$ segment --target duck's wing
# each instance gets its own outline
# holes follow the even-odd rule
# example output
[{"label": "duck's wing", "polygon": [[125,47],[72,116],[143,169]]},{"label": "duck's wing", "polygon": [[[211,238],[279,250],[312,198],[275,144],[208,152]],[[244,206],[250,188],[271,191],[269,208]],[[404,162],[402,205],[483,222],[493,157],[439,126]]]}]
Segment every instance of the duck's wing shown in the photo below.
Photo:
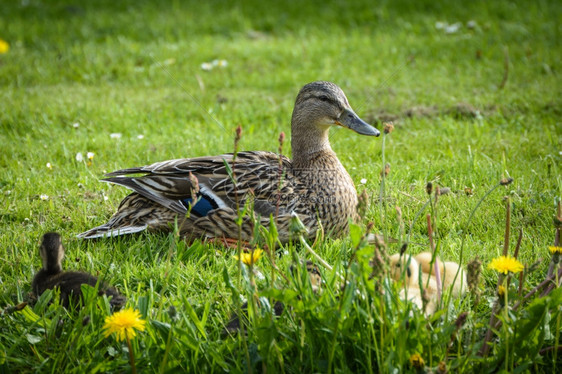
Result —
[{"label": "duck's wing", "polygon": [[[219,208],[235,208],[242,206],[248,198],[252,199],[255,211],[263,215],[269,215],[278,209],[276,202],[281,187],[285,191],[292,190],[293,178],[287,178],[287,174],[292,172],[291,163],[288,158],[269,152],[256,151],[252,152],[239,152],[235,158],[232,153],[218,156],[171,160],[137,168],[122,169],[108,174],[104,181],[124,186],[153,201],[177,213],[185,215],[193,201],[193,197],[197,195],[199,207],[192,213],[203,216],[210,211]],[[127,176],[132,174],[145,174],[141,176]]]}]

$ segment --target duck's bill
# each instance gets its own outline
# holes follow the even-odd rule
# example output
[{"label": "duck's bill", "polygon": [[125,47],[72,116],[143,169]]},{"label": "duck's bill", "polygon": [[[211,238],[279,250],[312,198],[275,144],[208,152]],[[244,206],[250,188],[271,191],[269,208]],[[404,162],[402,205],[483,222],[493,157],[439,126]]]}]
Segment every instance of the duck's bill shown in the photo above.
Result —
[{"label": "duck's bill", "polygon": [[360,118],[350,109],[345,109],[341,116],[336,122],[336,124],[350,129],[362,135],[375,136],[380,136],[380,131],[375,128],[364,121]]}]

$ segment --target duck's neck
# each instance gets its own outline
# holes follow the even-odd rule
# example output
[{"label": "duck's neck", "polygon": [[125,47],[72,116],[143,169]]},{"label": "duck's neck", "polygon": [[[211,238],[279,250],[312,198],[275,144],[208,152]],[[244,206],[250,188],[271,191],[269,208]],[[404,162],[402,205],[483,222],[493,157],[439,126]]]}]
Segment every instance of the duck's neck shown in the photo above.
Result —
[{"label": "duck's neck", "polygon": [[296,167],[308,167],[312,161],[317,159],[323,155],[334,158],[335,154],[331,148],[329,141],[329,127],[321,128],[310,126],[296,126],[292,126],[291,140],[293,164]]}]

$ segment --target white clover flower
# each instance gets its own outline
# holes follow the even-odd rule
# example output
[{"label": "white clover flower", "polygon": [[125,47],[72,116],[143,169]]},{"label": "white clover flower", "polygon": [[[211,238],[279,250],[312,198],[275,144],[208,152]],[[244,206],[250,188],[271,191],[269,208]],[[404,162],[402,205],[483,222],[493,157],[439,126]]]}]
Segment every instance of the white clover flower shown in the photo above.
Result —
[{"label": "white clover flower", "polygon": [[87,159],[91,161],[91,159],[92,161],[95,155],[93,152],[87,152]]},{"label": "white clover flower", "polygon": [[83,155],[81,152],[78,152],[75,157],[76,161],[81,162],[84,160]]},{"label": "white clover flower", "polygon": [[45,201],[49,199],[49,196],[45,194],[41,194],[40,197],[41,200]]},{"label": "white clover flower", "polygon": [[361,184],[366,184],[367,183],[367,179],[366,178],[362,178],[360,181]]},{"label": "white clover flower", "polygon": [[115,139],[119,139],[123,136],[122,135],[121,133],[111,133],[110,136],[110,138]]},{"label": "white clover flower", "polygon": [[52,170],[52,166],[50,162],[48,162],[47,161],[46,166],[49,170]]}]

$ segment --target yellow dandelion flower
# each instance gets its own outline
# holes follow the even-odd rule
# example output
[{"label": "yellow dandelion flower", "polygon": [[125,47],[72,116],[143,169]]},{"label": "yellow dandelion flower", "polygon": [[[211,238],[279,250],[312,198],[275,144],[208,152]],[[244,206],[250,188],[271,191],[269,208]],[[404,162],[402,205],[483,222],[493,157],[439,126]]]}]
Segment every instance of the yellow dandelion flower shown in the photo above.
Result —
[{"label": "yellow dandelion flower", "polygon": [[549,246],[548,248],[552,255],[553,254],[557,254],[555,253],[562,254],[562,247],[558,246]]},{"label": "yellow dandelion flower", "polygon": [[423,359],[420,354],[416,353],[412,355],[411,355],[409,359],[411,366],[417,369],[422,369],[425,365],[425,363]]},{"label": "yellow dandelion flower", "polygon": [[498,296],[503,299],[505,295],[506,291],[506,287],[502,285],[498,286]]},{"label": "yellow dandelion flower", "polygon": [[506,256],[500,256],[500,257],[493,259],[491,263],[489,264],[488,268],[499,272],[507,275],[509,271],[509,273],[517,273],[521,272],[524,268],[523,264],[516,259],[512,257]]},{"label": "yellow dandelion flower", "polygon": [[143,332],[145,329],[146,320],[141,319],[140,311],[129,308],[115,313],[112,315],[105,318],[104,329],[104,336],[107,337],[114,333],[118,334],[116,337],[118,341],[126,340],[136,337],[136,330]]},{"label": "yellow dandelion flower", "polygon": [[[261,257],[263,252],[263,250],[256,248],[253,252],[247,253],[242,253],[241,257],[241,261],[245,264],[249,266],[251,266],[257,262]],[[233,257],[237,260],[240,258],[236,255]]]},{"label": "yellow dandelion flower", "polygon": [[10,48],[9,43],[1,39],[0,40],[0,54],[4,54],[8,52]]}]

